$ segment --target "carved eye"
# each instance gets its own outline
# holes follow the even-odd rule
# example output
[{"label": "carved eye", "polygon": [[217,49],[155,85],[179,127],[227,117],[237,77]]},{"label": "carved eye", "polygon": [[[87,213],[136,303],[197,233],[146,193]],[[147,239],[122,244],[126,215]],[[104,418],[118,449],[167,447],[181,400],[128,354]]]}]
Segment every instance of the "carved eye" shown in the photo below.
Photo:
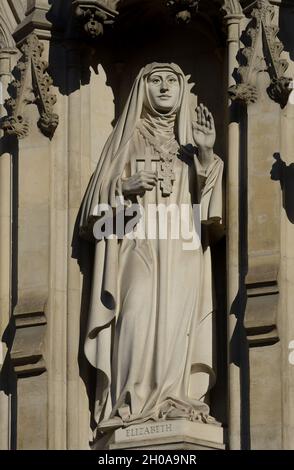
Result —
[{"label": "carved eye", "polygon": [[177,82],[177,78],[175,77],[169,77],[168,79],[168,83],[173,84],[175,84]]},{"label": "carved eye", "polygon": [[150,81],[154,84],[159,84],[160,83],[160,79],[158,78],[154,78]]}]

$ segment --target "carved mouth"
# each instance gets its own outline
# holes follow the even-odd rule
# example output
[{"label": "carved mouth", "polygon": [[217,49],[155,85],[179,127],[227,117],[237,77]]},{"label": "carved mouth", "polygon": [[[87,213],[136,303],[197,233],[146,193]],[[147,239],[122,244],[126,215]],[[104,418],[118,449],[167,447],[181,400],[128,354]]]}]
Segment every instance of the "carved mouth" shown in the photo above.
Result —
[{"label": "carved mouth", "polygon": [[164,95],[159,95],[159,98],[162,99],[170,99],[171,97],[172,96]]}]

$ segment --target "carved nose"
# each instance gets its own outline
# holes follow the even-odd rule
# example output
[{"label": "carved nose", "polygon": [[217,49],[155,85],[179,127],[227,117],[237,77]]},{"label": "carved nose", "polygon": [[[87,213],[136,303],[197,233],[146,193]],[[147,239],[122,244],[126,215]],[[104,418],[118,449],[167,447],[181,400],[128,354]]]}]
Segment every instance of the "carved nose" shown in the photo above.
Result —
[{"label": "carved nose", "polygon": [[169,88],[167,82],[162,82],[161,87],[161,91],[167,91]]}]

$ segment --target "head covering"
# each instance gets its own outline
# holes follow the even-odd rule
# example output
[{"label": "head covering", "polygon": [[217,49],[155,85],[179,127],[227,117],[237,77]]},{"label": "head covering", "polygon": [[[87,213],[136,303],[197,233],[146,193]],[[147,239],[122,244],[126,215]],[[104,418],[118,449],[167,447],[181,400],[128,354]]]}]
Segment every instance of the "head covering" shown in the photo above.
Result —
[{"label": "head covering", "polygon": [[[117,204],[115,199],[117,195],[115,190],[118,180],[122,174],[127,160],[127,145],[133,135],[137,125],[144,114],[146,119],[158,119],[167,122],[169,118],[175,125],[175,134],[180,145],[184,146],[188,144],[194,145],[192,127],[192,121],[196,119],[193,107],[193,97],[195,101],[195,98],[191,93],[192,84],[188,84],[188,79],[179,66],[173,63],[151,63],[142,68],[135,81],[124,109],[113,131],[107,141],[103,150],[96,169],[93,175],[84,198],[81,211],[80,227],[86,227],[89,221],[95,214],[95,209],[98,204],[109,204],[112,208]],[[180,84],[180,97],[179,102],[174,109],[167,113],[160,113],[153,108],[148,98],[147,85],[147,79],[154,71],[163,70],[169,70],[178,76]]]},{"label": "head covering", "polygon": [[[180,106],[182,99],[184,85],[183,87],[183,79],[182,75],[178,73],[170,67],[166,67],[163,65],[159,65],[154,67],[151,72],[144,76],[145,92],[144,107],[143,114],[144,116],[144,110],[150,113],[154,116],[162,118],[169,117],[176,114]],[[177,76],[179,84],[179,96],[177,102],[172,109],[164,113],[159,111],[154,108],[151,102],[149,90],[148,81],[149,77],[157,72],[161,72],[162,71],[167,71],[171,72]]]},{"label": "head covering", "polygon": [[[175,124],[177,115],[182,99],[183,91],[184,87],[182,75],[178,74],[169,67],[167,69],[164,65],[156,67],[147,75],[146,75],[144,80],[145,86],[145,94],[144,105],[141,117],[141,122],[144,128],[154,137],[158,140],[170,139],[176,137],[176,133]],[[172,72],[177,76],[179,85],[179,92],[176,104],[167,112],[161,112],[154,108],[152,104],[149,91],[148,80],[151,75],[162,71],[167,71]]]}]

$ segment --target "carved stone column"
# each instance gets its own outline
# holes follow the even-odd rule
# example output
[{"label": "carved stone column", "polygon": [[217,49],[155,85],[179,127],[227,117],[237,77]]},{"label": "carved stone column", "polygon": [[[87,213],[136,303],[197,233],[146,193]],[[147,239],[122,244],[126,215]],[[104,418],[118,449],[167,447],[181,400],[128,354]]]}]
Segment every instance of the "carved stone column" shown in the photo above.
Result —
[{"label": "carved stone column", "polygon": [[[12,158],[5,145],[3,139],[3,132],[0,131],[1,144],[0,163],[0,261],[0,338],[2,338],[3,334],[9,323],[11,314],[11,239],[12,217],[11,211],[12,201],[12,189],[11,185],[12,175]],[[0,118],[7,114],[3,106],[4,100],[8,97],[7,90],[8,85],[11,79],[11,70],[13,66],[13,56],[17,53],[16,49],[7,47],[0,50],[0,95],[1,99],[0,108]],[[0,449],[10,449],[10,397],[1,390],[0,393],[0,413],[1,417],[0,424]],[[6,359],[7,349],[6,344],[0,341],[0,372]]]},{"label": "carved stone column", "polygon": [[[227,291],[228,313],[228,347],[229,369],[229,439],[230,449],[240,449],[240,375],[239,368],[232,358],[232,342],[237,327],[238,309],[236,300],[239,293],[239,234],[240,230],[239,223],[239,197],[240,189],[239,185],[240,141],[240,131],[238,109],[233,103],[229,103],[228,149],[227,182],[227,280],[228,289]],[[226,2],[223,8],[226,13],[225,19],[227,27],[228,80],[229,88],[234,82],[233,73],[237,63],[236,57],[240,46],[241,22],[243,17],[242,10],[238,1],[230,2]]]},{"label": "carved stone column", "polygon": [[[283,411],[282,420],[282,445],[285,450],[294,450],[294,365],[290,358],[290,352],[293,358],[294,340],[294,319],[293,315],[294,295],[294,225],[293,206],[294,160],[293,156],[294,140],[294,91],[291,98],[292,98],[282,112],[281,117],[281,156],[286,166],[282,178],[283,189],[281,195],[283,207],[281,210],[281,260],[279,276],[280,295],[279,308],[279,319],[278,324],[281,340],[282,395]],[[292,62],[292,69],[294,73],[294,67]]]},{"label": "carved stone column", "polygon": [[[247,360],[247,375],[250,385],[247,390],[248,417],[245,421],[250,424],[247,434],[253,448],[279,448],[281,444],[281,386],[280,373],[287,368],[285,364],[281,370],[279,340],[282,331],[277,328],[277,314],[280,286],[285,289],[286,281],[278,282],[278,274],[280,270],[280,206],[278,185],[273,183],[274,176],[271,172],[271,157],[280,149],[280,109],[285,107],[290,93],[289,85],[292,79],[285,74],[289,66],[286,56],[282,56],[284,46],[278,36],[280,10],[267,0],[262,0],[249,5],[247,12],[249,21],[243,36],[245,48],[241,48],[239,56],[243,58],[237,71],[237,85],[231,86],[230,93],[233,101],[241,103],[247,118],[242,133],[246,147],[245,154],[240,159],[243,169],[243,179],[244,189],[242,198],[244,230],[240,227],[243,238],[243,249],[242,284],[241,309],[244,314],[242,319],[246,333],[249,349]],[[268,384],[262,403],[258,400],[263,389],[265,380]],[[265,361],[271,361],[271,372],[262,369]],[[267,413],[268,405],[272,400],[271,413]],[[277,374],[278,380],[272,380],[270,374]],[[246,389],[242,379],[242,395]],[[284,318],[284,309],[281,314]]]},{"label": "carved stone column", "polygon": [[72,252],[72,240],[76,221],[84,191],[82,182],[83,168],[87,161],[85,157],[86,147],[83,142],[84,126],[83,120],[84,116],[84,110],[89,110],[89,102],[85,102],[83,98],[87,91],[79,87],[81,68],[81,52],[78,46],[70,43],[67,53],[67,83],[69,95],[68,100],[68,143],[68,193],[67,226],[68,239],[67,244],[68,249],[67,264],[67,389],[67,412],[66,416],[67,426],[67,449],[88,449],[89,427],[87,409],[87,402],[84,385],[79,375],[79,366],[78,361],[80,325],[80,314],[82,283],[82,278],[78,264],[71,256]]},{"label": "carved stone column", "polygon": [[68,373],[67,404],[68,408],[67,417],[67,449],[75,449],[79,448],[79,430],[77,424],[77,413],[79,405],[78,368],[77,361],[79,332],[78,334],[80,307],[80,285],[81,279],[78,265],[70,258],[72,236],[81,198],[80,178],[81,172],[81,94],[80,88],[76,89],[76,84],[80,76],[80,50],[73,48],[68,50],[68,90],[77,90],[73,92],[72,91],[68,99],[68,174],[68,246],[69,250],[68,257],[68,287],[67,308],[68,312],[67,335],[68,339],[67,344],[67,363]]},{"label": "carved stone column", "polygon": [[[13,188],[9,188],[13,195],[13,204],[9,200],[9,207],[13,207],[13,224],[12,236],[5,239],[9,246],[13,247],[13,267],[9,269],[13,279],[13,289],[12,322],[15,327],[10,353],[11,361],[17,381],[17,400],[15,404],[14,437],[18,449],[45,449],[47,445],[47,375],[45,361],[46,303],[48,296],[48,252],[49,224],[48,195],[47,188],[49,188],[48,139],[42,135],[36,125],[39,118],[46,120],[44,110],[50,104],[50,97],[47,93],[50,85],[45,70],[45,63],[41,58],[42,52],[46,58],[46,44],[41,43],[39,30],[48,31],[48,21],[41,22],[49,8],[48,2],[28,2],[26,17],[16,29],[14,37],[18,47],[23,48],[18,65],[19,79],[10,84],[10,90],[15,88],[7,107],[12,111],[4,121],[7,125],[2,127],[6,130],[5,145],[9,150],[9,142],[13,142],[13,171],[6,172],[5,185],[13,180]],[[26,121],[27,116],[32,126],[24,129],[28,132],[22,133],[23,127],[18,125]],[[22,143],[19,138],[27,134],[26,143]],[[1,189],[6,187],[0,181]],[[32,87],[35,93],[29,92]],[[19,118],[23,111],[25,115]],[[37,14],[42,11],[42,16]]]}]

